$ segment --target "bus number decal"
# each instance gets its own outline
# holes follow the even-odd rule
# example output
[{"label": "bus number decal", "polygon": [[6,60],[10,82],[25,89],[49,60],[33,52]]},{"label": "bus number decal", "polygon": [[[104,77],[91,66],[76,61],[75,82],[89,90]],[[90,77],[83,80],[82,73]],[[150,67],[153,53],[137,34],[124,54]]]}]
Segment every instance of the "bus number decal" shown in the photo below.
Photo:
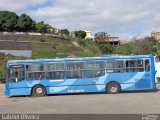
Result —
[{"label": "bus number decal", "polygon": [[85,90],[84,89],[80,89],[78,90],[68,90],[68,93],[76,93],[85,92]]}]

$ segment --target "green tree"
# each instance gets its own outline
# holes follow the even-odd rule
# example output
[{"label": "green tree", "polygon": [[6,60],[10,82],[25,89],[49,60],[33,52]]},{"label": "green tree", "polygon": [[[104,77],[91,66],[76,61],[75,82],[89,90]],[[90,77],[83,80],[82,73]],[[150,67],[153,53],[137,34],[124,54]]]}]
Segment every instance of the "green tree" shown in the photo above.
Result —
[{"label": "green tree", "polygon": [[142,39],[136,40],[132,43],[133,45],[133,53],[136,54],[146,55],[147,54],[158,54],[158,50],[160,46],[159,47],[159,42],[153,38],[151,37],[147,37]]},{"label": "green tree", "polygon": [[98,45],[97,43],[96,45],[96,42],[89,40],[91,39],[84,40],[80,40],[82,39],[78,40],[78,44],[82,47],[82,49],[86,51],[82,54],[85,54],[86,52],[90,53],[95,56],[97,56],[101,55],[101,51]]},{"label": "green tree", "polygon": [[70,33],[68,29],[63,29],[58,32],[63,35],[67,35],[67,37]]},{"label": "green tree", "polygon": [[81,39],[84,39],[86,36],[86,32],[81,30],[80,31],[76,31],[74,32],[75,36]]},{"label": "green tree", "polygon": [[4,53],[0,53],[0,57],[3,57],[5,54]]},{"label": "green tree", "polygon": [[99,42],[104,42],[105,39],[107,34],[106,32],[99,32],[95,34],[95,41],[101,43]]},{"label": "green tree", "polygon": [[35,22],[30,18],[31,17],[25,14],[21,14],[23,15],[20,15],[17,22],[17,26],[18,30],[24,32],[33,31],[35,28]]},{"label": "green tree", "polygon": [[47,30],[46,24],[42,21],[37,23],[36,24],[36,31],[41,33],[45,33]]},{"label": "green tree", "polygon": [[17,21],[18,15],[17,17],[16,13],[7,11],[0,11],[0,31],[14,31],[16,29]]},{"label": "green tree", "polygon": [[99,44],[99,47],[103,54],[113,54],[114,50],[114,47],[112,45],[108,44]]},{"label": "green tree", "polygon": [[129,55],[133,53],[133,48],[132,44],[128,43],[128,44],[117,46],[114,47],[114,54],[127,55]]}]

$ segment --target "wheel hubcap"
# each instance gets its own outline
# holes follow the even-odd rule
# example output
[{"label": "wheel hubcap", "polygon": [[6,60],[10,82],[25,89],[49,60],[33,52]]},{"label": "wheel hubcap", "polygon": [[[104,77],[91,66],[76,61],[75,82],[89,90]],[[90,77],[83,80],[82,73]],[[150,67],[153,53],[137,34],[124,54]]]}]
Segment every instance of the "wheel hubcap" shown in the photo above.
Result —
[{"label": "wheel hubcap", "polygon": [[41,94],[43,90],[41,89],[43,88],[37,88],[36,91],[38,94]]},{"label": "wheel hubcap", "polygon": [[111,86],[110,92],[111,91],[113,93],[117,91],[118,87],[117,89],[117,86]]}]

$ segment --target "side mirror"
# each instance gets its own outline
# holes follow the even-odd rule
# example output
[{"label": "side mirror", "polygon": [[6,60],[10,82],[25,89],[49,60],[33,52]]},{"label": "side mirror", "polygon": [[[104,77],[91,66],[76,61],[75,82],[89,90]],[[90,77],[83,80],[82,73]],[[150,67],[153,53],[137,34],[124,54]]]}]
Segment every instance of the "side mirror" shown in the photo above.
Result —
[{"label": "side mirror", "polygon": [[18,82],[17,76],[15,79],[15,82]]}]

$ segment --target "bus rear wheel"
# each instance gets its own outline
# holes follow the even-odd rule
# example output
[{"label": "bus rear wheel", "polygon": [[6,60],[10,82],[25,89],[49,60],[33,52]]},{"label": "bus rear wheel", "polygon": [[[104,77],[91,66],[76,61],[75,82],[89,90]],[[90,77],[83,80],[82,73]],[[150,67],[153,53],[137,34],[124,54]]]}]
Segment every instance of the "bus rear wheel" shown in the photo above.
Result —
[{"label": "bus rear wheel", "polygon": [[32,96],[39,97],[46,96],[46,91],[44,87],[40,85],[37,85],[33,87],[32,92]]},{"label": "bus rear wheel", "polygon": [[116,94],[120,92],[120,87],[119,83],[115,82],[111,82],[107,85],[106,90],[106,92],[110,94]]}]

